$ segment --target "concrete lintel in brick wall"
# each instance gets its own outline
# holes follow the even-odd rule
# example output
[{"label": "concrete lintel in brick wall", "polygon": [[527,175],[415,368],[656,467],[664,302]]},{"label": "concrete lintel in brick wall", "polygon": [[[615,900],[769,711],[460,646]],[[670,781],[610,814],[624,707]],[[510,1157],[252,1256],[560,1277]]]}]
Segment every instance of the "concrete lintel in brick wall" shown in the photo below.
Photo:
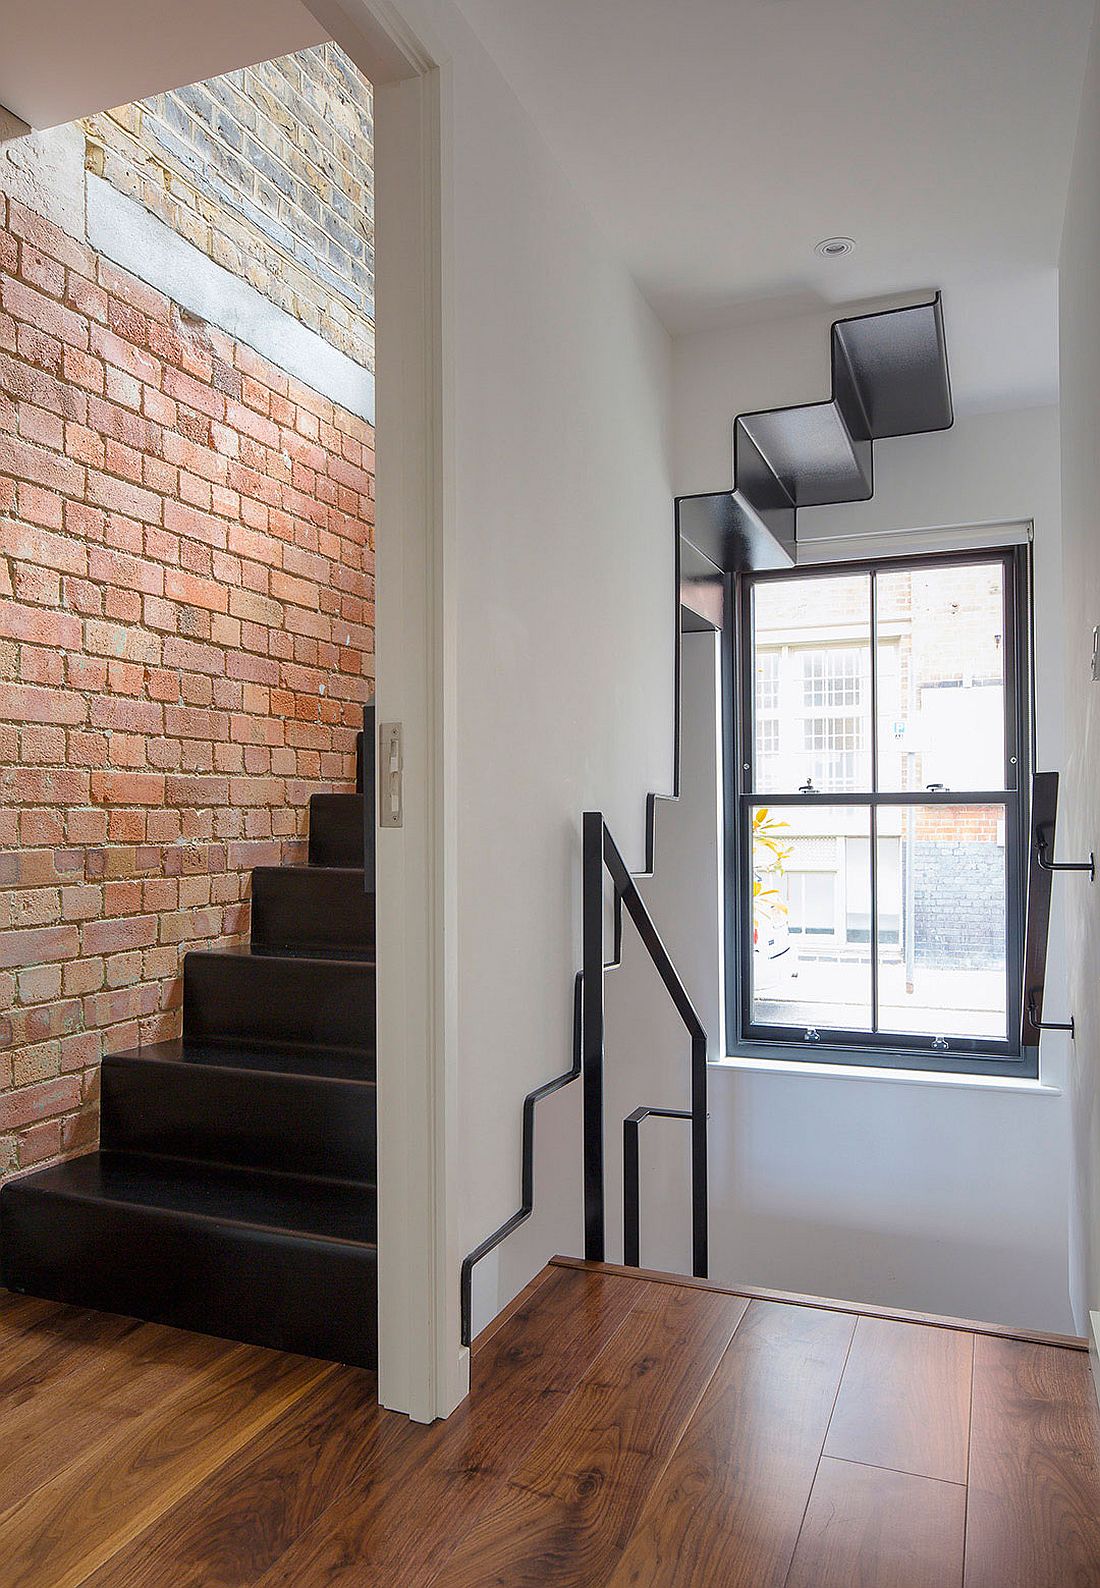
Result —
[{"label": "concrete lintel in brick wall", "polygon": [[374,374],[335,348],[238,277],[218,265],[145,208],[90,172],[87,179],[87,238],[92,247],[193,314],[249,346],[267,360],[347,410],[374,424]]}]

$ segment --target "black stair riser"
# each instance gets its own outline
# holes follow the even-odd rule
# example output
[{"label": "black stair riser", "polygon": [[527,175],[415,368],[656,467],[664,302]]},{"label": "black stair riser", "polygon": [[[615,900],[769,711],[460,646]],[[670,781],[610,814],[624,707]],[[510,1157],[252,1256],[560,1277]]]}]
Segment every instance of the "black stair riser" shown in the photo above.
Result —
[{"label": "black stair riser", "polygon": [[154,1060],[137,1056],[106,1057],[102,1063],[101,1140],[103,1149],[156,1154],[305,1175],[374,1183],[376,1156],[375,1091],[370,1083]]},{"label": "black stair riser", "polygon": [[364,821],[365,817],[364,796],[357,794],[313,794],[310,799],[308,860],[310,865],[363,868],[365,851]]},{"label": "black stair riser", "polygon": [[363,869],[310,866],[302,867],[260,867],[252,871],[251,941],[254,948],[265,952],[282,949],[372,955],[375,937],[375,895],[365,891]]},{"label": "black stair riser", "polygon": [[37,1191],[32,1178],[9,1183],[0,1202],[0,1280],[10,1289],[77,1305],[94,1307],[273,1348],[375,1368],[377,1361],[376,1320],[376,1250],[371,1246],[225,1222],[157,1208],[60,1197]]},{"label": "black stair riser", "polygon": [[374,1052],[375,998],[374,966],[368,963],[197,951],[185,955],[183,1021],[184,1039],[200,1042],[309,1044],[318,1047]]}]

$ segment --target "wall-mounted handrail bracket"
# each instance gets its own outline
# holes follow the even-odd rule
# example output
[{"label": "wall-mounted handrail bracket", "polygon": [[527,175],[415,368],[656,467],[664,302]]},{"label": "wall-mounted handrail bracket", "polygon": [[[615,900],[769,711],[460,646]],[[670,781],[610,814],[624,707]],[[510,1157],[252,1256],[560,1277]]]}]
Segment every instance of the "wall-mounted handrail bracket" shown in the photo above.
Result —
[{"label": "wall-mounted handrail bracket", "polygon": [[1048,836],[1049,825],[1045,823],[1037,826],[1035,835],[1037,864],[1044,870],[1050,872],[1087,872],[1091,882],[1095,882],[1096,876],[1095,854],[1091,851],[1087,861],[1075,862],[1056,862],[1051,858],[1053,846]]},{"label": "wall-mounted handrail bracket", "polygon": [[1027,1003],[1029,1023],[1035,1031],[1059,1031],[1068,1032],[1072,1038],[1075,1034],[1075,1019],[1071,1016],[1067,1022],[1061,1022],[1043,1021],[1039,1016],[1035,994],[1030,992]]}]

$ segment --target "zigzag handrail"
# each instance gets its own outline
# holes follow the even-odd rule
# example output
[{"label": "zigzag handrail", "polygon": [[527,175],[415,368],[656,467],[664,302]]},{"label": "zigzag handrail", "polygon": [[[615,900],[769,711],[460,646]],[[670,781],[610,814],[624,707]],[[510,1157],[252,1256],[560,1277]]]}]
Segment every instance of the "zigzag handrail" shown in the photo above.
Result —
[{"label": "zigzag handrail", "polygon": [[574,978],[573,1012],[573,1063],[570,1069],[528,1093],[523,1101],[521,1164],[521,1204],[518,1210],[467,1255],[462,1262],[460,1279],[461,1344],[470,1346],[472,1334],[472,1276],[475,1265],[531,1216],[535,1196],[533,1181],[535,1107],[538,1102],[561,1089],[580,1076],[582,1069],[580,1037],[582,1023],[581,1008],[583,992],[583,975],[579,971]]},{"label": "zigzag handrail", "polygon": [[[460,1343],[469,1347],[472,1339],[472,1280],[474,1267],[532,1215],[534,1196],[534,1128],[536,1104],[581,1077],[583,1070],[582,1045],[584,971],[575,974],[573,1000],[573,1061],[569,1070],[533,1089],[525,1096],[522,1107],[521,1176],[521,1206],[463,1259],[460,1271]],[[681,721],[680,534],[677,526],[674,553],[674,654],[673,785],[671,794],[648,793],[646,803],[645,832],[645,868],[638,876],[652,875],[654,860],[656,803],[679,798]],[[616,888],[613,959],[603,968],[616,968],[621,960],[622,930],[621,895]],[[616,855],[633,888],[633,881],[608,834]],[[634,888],[639,905],[649,921],[648,912]],[[598,889],[602,912],[602,883]],[[602,985],[600,999],[602,1028]]]}]

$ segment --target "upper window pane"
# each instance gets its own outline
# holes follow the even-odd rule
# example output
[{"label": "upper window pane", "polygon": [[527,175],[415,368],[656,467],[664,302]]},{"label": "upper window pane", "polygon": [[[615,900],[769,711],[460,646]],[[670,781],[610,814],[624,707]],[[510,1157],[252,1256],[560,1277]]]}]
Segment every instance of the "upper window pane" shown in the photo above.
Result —
[{"label": "upper window pane", "polygon": [[938,786],[956,792],[991,790],[1005,787],[1005,602],[1001,561],[879,571],[877,580],[878,708],[878,787],[884,791],[921,791]]},{"label": "upper window pane", "polygon": [[865,574],[763,581],[755,587],[753,603],[755,789],[770,792],[794,792],[808,783],[818,792],[860,792],[871,788],[870,578]]}]

